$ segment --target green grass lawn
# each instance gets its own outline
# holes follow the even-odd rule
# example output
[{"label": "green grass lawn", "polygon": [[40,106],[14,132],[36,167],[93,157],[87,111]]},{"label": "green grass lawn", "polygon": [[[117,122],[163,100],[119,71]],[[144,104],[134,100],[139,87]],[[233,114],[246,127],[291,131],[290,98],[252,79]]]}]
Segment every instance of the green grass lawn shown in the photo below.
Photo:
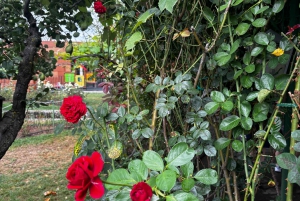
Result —
[{"label": "green grass lawn", "polygon": [[[85,93],[84,100],[84,101],[86,104],[95,108],[101,103],[102,97],[105,94],[101,93]],[[51,103],[46,106],[41,105],[38,107],[30,107],[29,110],[59,110],[61,105],[61,102],[56,101],[56,103],[52,104]],[[3,109],[5,110],[7,110],[11,109],[11,101],[4,101],[3,104]],[[62,98],[61,101],[63,100]]]},{"label": "green grass lawn", "polygon": [[[65,153],[71,157],[72,153],[72,149],[63,145],[69,142],[73,144],[69,146],[74,146],[77,136],[71,136],[69,131],[64,131],[61,135],[45,134],[37,136],[17,139],[10,148],[6,155],[3,158],[0,163],[0,200],[11,201],[33,201],[44,200],[49,197],[51,201],[74,200],[74,191],[68,190],[66,187],[68,181],[66,180],[65,175],[69,166],[71,163],[71,158],[63,156],[64,161],[56,162],[61,159],[56,158],[65,152]],[[28,161],[18,154],[24,152],[24,157],[29,149],[31,153],[27,157]],[[57,194],[45,197],[44,193],[51,190]],[[46,161],[42,160],[45,155],[49,156]],[[60,147],[60,150],[54,148]],[[32,160],[37,160],[36,162],[32,162]],[[65,147],[68,149],[64,151]],[[35,157],[31,157],[32,154]]]},{"label": "green grass lawn", "polygon": [[[6,154],[0,162],[0,200],[7,201],[46,201],[49,197],[51,201],[74,201],[75,191],[66,188],[68,182],[65,176],[71,163],[75,143],[78,137],[77,135],[73,136],[69,130],[65,130],[60,135],[48,134],[44,134],[36,136],[16,139],[15,141]],[[43,196],[48,191],[57,193],[55,195]],[[86,200],[90,199],[89,193]]]}]

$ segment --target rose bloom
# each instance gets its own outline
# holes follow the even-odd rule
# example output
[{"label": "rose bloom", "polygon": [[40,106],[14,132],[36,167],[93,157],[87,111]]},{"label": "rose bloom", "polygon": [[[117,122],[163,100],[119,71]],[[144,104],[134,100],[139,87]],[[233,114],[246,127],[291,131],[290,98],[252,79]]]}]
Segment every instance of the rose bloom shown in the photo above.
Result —
[{"label": "rose bloom", "polygon": [[132,201],[150,201],[153,194],[152,191],[151,187],[146,183],[144,182],[140,182],[136,184],[135,184],[132,189],[130,193],[130,198],[131,196]]},{"label": "rose bloom", "polygon": [[86,114],[87,110],[86,104],[82,101],[82,97],[77,95],[73,95],[75,96],[70,96],[66,98],[64,98],[63,102],[60,108],[60,112],[68,122],[70,122],[74,124],[78,122],[81,117]]},{"label": "rose bloom", "polygon": [[101,180],[98,175],[102,171],[104,164],[104,162],[99,152],[93,152],[91,157],[87,156],[82,156],[76,159],[73,164],[69,168],[66,177],[69,181],[67,188],[70,189],[76,189],[75,200],[78,201],[84,201],[88,190],[90,191],[90,195],[93,199],[97,199],[101,198],[104,194],[105,190]]},{"label": "rose bloom", "polygon": [[103,6],[102,2],[98,0],[99,1],[95,1],[94,4],[94,9],[96,13],[102,14],[106,12],[106,8],[107,7]]},{"label": "rose bloom", "polygon": [[280,48],[278,48],[272,52],[272,54],[278,57],[284,54],[284,50]]}]

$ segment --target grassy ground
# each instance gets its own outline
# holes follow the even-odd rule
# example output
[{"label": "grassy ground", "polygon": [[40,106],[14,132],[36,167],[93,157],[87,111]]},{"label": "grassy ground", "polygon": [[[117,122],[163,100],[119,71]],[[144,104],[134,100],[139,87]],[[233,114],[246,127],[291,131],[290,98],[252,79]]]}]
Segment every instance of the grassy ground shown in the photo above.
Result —
[{"label": "grassy ground", "polygon": [[[84,100],[84,101],[86,104],[95,108],[96,107],[100,104],[102,96],[105,94],[101,93],[85,93]],[[62,103],[57,101],[56,103],[52,104],[51,103],[46,106],[41,105],[38,107],[29,108],[31,111],[31,109],[38,110],[59,110],[61,104]],[[3,105],[4,110],[8,110],[11,109],[11,101],[5,101],[4,100]],[[62,101],[62,97],[61,100],[59,101]]]},{"label": "grassy ground", "polygon": [[[30,201],[47,200],[49,197],[51,201],[74,200],[74,191],[71,191],[66,188],[67,182],[65,175],[70,164],[73,152],[73,148],[77,138],[77,136],[71,136],[66,130],[64,133],[56,136],[52,134],[47,134],[31,137],[17,139],[10,148],[7,153],[0,162],[0,200],[11,201]],[[48,191],[52,191],[56,193],[56,195],[43,196]]]}]

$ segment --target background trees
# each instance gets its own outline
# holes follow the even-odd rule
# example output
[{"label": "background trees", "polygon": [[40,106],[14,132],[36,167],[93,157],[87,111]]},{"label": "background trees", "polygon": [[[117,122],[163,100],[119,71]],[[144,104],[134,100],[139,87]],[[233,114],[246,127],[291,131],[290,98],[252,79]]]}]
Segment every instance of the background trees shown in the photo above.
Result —
[{"label": "background trees", "polygon": [[41,41],[43,36],[47,36],[57,40],[57,47],[64,47],[66,41],[70,42],[73,33],[80,29],[85,31],[92,22],[91,12],[87,12],[87,7],[91,6],[93,1],[89,0],[83,1],[51,1],[45,0],[41,1],[27,0],[22,1],[16,0],[4,0],[0,2],[0,14],[1,26],[0,37],[0,48],[1,54],[0,58],[1,68],[6,69],[6,76],[17,79],[17,83],[13,100],[13,106],[11,110],[4,115],[0,122],[0,158],[2,158],[6,151],[14,140],[23,123],[25,117],[26,99],[27,88],[33,74],[38,73],[50,73],[55,67],[56,60],[54,56],[53,52],[48,52],[45,47],[41,47]]}]

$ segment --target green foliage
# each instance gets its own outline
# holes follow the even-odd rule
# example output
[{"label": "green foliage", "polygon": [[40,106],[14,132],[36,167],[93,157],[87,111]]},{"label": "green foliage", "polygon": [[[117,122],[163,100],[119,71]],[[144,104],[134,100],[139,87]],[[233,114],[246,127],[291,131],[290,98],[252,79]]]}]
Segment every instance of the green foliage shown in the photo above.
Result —
[{"label": "green foliage", "polygon": [[[72,55],[93,68],[100,67],[108,72],[107,79],[104,103],[96,107],[90,107],[86,120],[78,123],[72,131],[85,136],[78,157],[89,154],[94,150],[100,151],[107,162],[104,171],[108,174],[106,187],[114,196],[109,200],[129,200],[129,187],[140,181],[146,181],[156,194],[155,199],[170,200],[203,200],[204,196],[215,189],[217,195],[227,192],[229,200],[234,200],[233,195],[243,194],[247,200],[250,193],[254,201],[254,191],[250,189],[250,184],[257,185],[256,170],[261,174],[271,166],[264,167],[259,165],[263,145],[267,140],[274,150],[283,150],[286,145],[286,138],[280,133],[281,123],[275,103],[282,101],[291,79],[292,72],[286,74],[280,65],[289,65],[295,61],[288,51],[297,46],[297,38],[290,40],[292,36],[277,39],[274,32],[279,34],[277,20],[284,10],[286,1],[280,0],[274,1],[204,1],[200,2],[163,0],[147,1],[128,0],[117,4],[113,1],[106,2],[107,12],[98,19],[104,25],[102,36],[97,36],[88,44],[74,44]],[[44,21],[49,20],[55,25],[59,22],[72,32],[76,32],[79,26],[83,31],[92,23],[90,15],[85,8],[91,5],[91,1],[80,1],[74,8],[78,13],[66,9],[70,2],[62,1],[62,9],[52,9],[53,2],[43,1],[40,6],[50,11],[43,16]],[[58,46],[63,45],[63,39],[71,40],[71,35],[65,35],[48,30],[49,34],[58,40]],[[290,180],[297,183],[291,176],[299,175],[295,167],[297,160],[291,160],[292,167],[285,167],[291,170]],[[236,173],[247,183],[231,188],[237,182]],[[8,69],[14,69],[13,64],[6,61],[1,63]],[[93,59],[82,58],[79,54],[93,54]],[[280,55],[272,54],[278,47],[285,51]],[[111,151],[122,153],[118,158],[111,157]],[[200,168],[201,158],[209,163]],[[47,30],[47,26],[41,23],[40,30]],[[246,142],[246,133],[254,137]],[[59,16],[63,13],[69,13],[68,17]],[[255,149],[259,150],[257,156],[253,155]],[[116,140],[123,146],[116,147]],[[297,132],[292,135],[297,139]],[[295,149],[300,149],[296,143]],[[57,20],[52,17],[58,15]],[[68,54],[63,57],[70,58]],[[278,157],[279,161],[285,159]]]}]

